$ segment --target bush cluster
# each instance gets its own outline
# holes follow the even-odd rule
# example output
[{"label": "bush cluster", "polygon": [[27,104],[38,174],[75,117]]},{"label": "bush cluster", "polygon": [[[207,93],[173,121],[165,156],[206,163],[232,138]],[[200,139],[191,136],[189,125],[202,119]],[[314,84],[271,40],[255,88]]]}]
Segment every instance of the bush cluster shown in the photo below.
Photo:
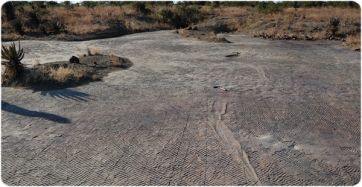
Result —
[{"label": "bush cluster", "polygon": [[154,17],[155,20],[165,23],[167,23],[171,24],[177,28],[182,28],[195,24],[200,21],[204,19],[204,15],[200,12],[200,6],[192,6],[190,7],[184,4],[180,5],[177,5],[176,11],[175,12],[170,9],[163,9],[156,13]]},{"label": "bush cluster", "polygon": [[282,7],[277,5],[277,3],[271,2],[259,2],[256,6],[257,10],[261,13],[265,14],[269,14],[278,13],[282,11]]}]

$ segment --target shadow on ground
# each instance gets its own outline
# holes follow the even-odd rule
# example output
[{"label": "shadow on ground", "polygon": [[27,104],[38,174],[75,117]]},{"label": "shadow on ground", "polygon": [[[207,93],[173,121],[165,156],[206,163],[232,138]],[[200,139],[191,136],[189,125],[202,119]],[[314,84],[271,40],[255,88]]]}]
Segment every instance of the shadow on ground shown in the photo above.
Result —
[{"label": "shadow on ground", "polygon": [[11,104],[4,101],[1,101],[1,110],[8,112],[9,112],[20,115],[31,117],[37,117],[42,118],[59,123],[69,124],[70,122],[70,120],[68,119],[57,115],[44,112],[40,112],[28,110]]},{"label": "shadow on ground", "polygon": [[63,89],[63,90],[44,91],[40,91],[40,93],[43,97],[44,96],[48,95],[55,98],[66,99],[71,99],[75,101],[79,101],[88,102],[89,98],[91,100],[93,99],[90,98],[92,95],[85,93],[72,90],[67,89]]}]

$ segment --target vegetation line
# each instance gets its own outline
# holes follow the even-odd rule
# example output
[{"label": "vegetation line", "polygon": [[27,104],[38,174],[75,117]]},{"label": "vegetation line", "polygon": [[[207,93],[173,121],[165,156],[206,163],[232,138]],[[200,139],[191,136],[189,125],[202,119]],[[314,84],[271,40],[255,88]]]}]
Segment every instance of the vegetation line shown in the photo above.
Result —
[{"label": "vegetation line", "polygon": [[[265,38],[288,39],[339,39],[344,41],[346,45],[356,48],[360,47],[360,8],[357,3],[350,1],[285,1],[281,2],[245,1],[215,1],[211,2],[205,1],[189,1],[174,3],[170,1],[148,1],[144,2],[114,1],[84,1],[76,3],[65,1],[59,3],[55,1],[9,1],[2,5],[2,41],[23,39],[42,38],[49,39],[80,40],[83,36],[85,40],[87,35],[95,35],[88,39],[123,35],[129,33],[157,30],[183,28],[201,23],[216,17],[224,17],[229,18],[227,24],[231,31],[242,32],[252,35]],[[264,27],[258,27],[259,22],[268,22]]]}]

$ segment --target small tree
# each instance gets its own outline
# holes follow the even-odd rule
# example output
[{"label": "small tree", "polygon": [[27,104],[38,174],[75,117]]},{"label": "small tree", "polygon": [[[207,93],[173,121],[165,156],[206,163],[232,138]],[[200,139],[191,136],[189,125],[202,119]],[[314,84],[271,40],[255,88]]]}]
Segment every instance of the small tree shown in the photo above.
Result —
[{"label": "small tree", "polygon": [[156,19],[156,20],[164,23],[168,23],[170,24],[174,21],[173,17],[174,19],[174,12],[170,9],[163,9],[159,11],[155,14],[154,19]]},{"label": "small tree", "polygon": [[20,40],[19,42],[19,46],[17,51],[16,49],[14,41],[8,48],[3,45],[2,46],[1,54],[1,58],[5,60],[0,63],[5,66],[4,76],[4,80],[8,81],[18,77],[23,73],[24,69],[23,65],[21,62],[22,58],[23,60],[24,54],[23,49],[20,48]]},{"label": "small tree", "polygon": [[83,1],[82,4],[83,6],[87,7],[88,11],[90,8],[95,8],[93,7],[97,6],[97,2],[89,1]]},{"label": "small tree", "polygon": [[15,8],[13,2],[9,1],[9,2],[4,3],[2,7],[2,9],[5,13],[7,21],[11,21],[11,20],[15,19]]}]

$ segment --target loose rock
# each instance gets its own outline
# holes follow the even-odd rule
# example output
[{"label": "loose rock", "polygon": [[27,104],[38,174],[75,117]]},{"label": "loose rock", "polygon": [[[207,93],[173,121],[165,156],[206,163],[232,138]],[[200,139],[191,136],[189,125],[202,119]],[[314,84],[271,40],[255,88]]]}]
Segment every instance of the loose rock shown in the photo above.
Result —
[{"label": "loose rock", "polygon": [[72,56],[69,60],[70,63],[79,63],[79,58],[78,58],[74,56]]}]

